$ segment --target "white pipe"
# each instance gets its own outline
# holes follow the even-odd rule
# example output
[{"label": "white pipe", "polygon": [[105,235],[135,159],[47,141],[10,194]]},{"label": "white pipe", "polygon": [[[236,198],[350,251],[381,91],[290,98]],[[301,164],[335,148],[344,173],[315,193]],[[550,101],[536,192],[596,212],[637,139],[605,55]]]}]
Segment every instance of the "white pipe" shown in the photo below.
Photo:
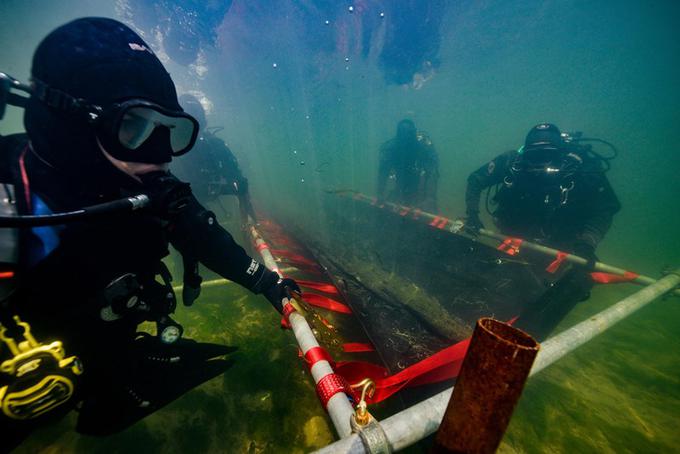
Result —
[{"label": "white pipe", "polygon": [[[351,194],[352,198],[380,208],[386,207],[396,213],[403,213],[404,216],[409,215],[416,216],[437,224],[432,226],[454,234],[461,235],[460,231],[462,227],[458,221],[402,205],[390,202],[381,202],[381,205],[377,205],[377,200],[361,193],[354,191],[338,191],[334,193],[342,196],[347,194]],[[559,250],[528,241],[523,240],[521,247],[528,249],[556,258]],[[622,276],[626,275],[627,271],[621,268],[615,267],[602,262],[595,262],[593,266],[593,271],[608,273]],[[487,229],[479,229],[479,234],[502,242],[509,238],[509,237]],[[565,258],[566,261],[580,266],[588,265],[588,260],[572,254],[568,254]],[[648,285],[657,281],[649,276],[638,275],[630,280],[631,282],[643,285]],[[680,289],[674,291],[674,294],[680,295]]]},{"label": "white pipe", "polygon": [[[326,409],[340,438],[348,437],[352,432],[350,424],[350,417],[355,412],[345,393],[339,392],[330,398],[326,405]],[[320,346],[305,318],[297,312],[291,312],[288,319],[303,356],[311,349]],[[281,275],[276,262],[267,245],[255,228],[251,225],[250,232],[256,246],[260,253],[266,266],[271,270]],[[316,385],[325,377],[334,373],[330,363],[324,359],[315,363],[311,369],[311,373]],[[284,307],[292,303],[287,299],[283,299]]]},{"label": "white pipe", "polygon": [[[594,316],[544,342],[529,375],[534,375],[636,311],[662,295],[669,292],[680,284],[680,269],[679,269]],[[393,450],[397,451],[405,448],[432,434],[438,429],[453,391],[453,387],[442,392],[384,420],[381,424]],[[354,433],[352,436],[342,439],[317,451],[318,454],[362,454],[366,452],[359,436]]]}]

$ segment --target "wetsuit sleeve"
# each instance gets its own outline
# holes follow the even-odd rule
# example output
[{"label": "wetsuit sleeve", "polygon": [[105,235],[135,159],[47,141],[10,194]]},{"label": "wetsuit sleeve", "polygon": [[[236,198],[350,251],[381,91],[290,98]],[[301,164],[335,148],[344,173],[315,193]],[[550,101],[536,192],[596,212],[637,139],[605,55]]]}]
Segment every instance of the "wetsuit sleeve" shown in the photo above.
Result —
[{"label": "wetsuit sleeve", "polygon": [[169,226],[169,238],[173,246],[186,258],[197,260],[213,271],[225,278],[231,280],[256,293],[261,293],[275,283],[278,279],[278,275],[250,257],[242,247],[238,245],[230,234],[219,225],[214,214],[203,207],[195,198],[191,197],[189,204],[182,212]]},{"label": "wetsuit sleeve", "polygon": [[468,177],[465,197],[466,205],[466,212],[469,214],[479,212],[479,206],[481,194],[485,189],[502,182],[509,164],[517,152],[505,152],[498,156],[472,173]]},{"label": "wetsuit sleeve", "polygon": [[388,178],[391,170],[390,155],[390,148],[387,143],[381,146],[379,153],[378,183],[377,186],[377,197],[381,199],[385,197],[385,190]]},{"label": "wetsuit sleeve", "polygon": [[619,201],[605,175],[601,173],[591,184],[590,191],[590,207],[589,214],[584,221],[581,232],[577,235],[576,242],[585,243],[595,248],[604,237],[612,224],[613,216],[620,210],[621,206]]}]

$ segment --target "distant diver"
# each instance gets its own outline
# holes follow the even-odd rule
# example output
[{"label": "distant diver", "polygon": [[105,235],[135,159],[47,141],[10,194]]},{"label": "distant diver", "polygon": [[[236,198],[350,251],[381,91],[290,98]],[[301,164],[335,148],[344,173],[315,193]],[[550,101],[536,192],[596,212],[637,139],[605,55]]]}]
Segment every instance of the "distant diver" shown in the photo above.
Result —
[{"label": "distant diver", "polygon": [[547,336],[576,303],[588,299],[592,285],[589,273],[596,260],[595,249],[611,226],[613,217],[622,208],[605,174],[611,158],[601,156],[589,146],[581,143],[586,140],[564,134],[553,124],[541,123],[529,130],[522,148],[503,153],[471,174],[468,179],[466,194],[467,230],[473,233],[483,226],[479,214],[480,197],[483,190],[493,191],[493,195],[487,194],[487,210],[489,196],[496,207],[491,215],[502,233],[549,245],[587,259],[592,266],[573,269],[541,299],[526,310],[516,323],[540,339]]},{"label": "distant diver", "polygon": [[[377,193],[378,199],[416,207],[432,212],[437,212],[437,187],[439,175],[439,160],[434,145],[427,135],[417,130],[413,120],[405,119],[398,122],[396,136],[382,145],[379,154],[378,184]],[[388,188],[388,182],[392,183]]]},{"label": "distant diver", "polygon": [[[202,207],[186,184],[167,171],[170,160],[191,150],[200,130],[196,119],[182,110],[170,75],[146,43],[125,24],[106,18],[81,18],[55,29],[40,43],[33,57],[30,88],[0,73],[0,116],[6,103],[25,106],[24,122],[27,133],[0,137],[0,179],[5,195],[0,201],[3,215],[15,211],[17,219],[31,215],[53,216],[57,213],[142,194],[149,208],[56,225],[2,230],[0,282],[3,297],[0,303],[0,421],[3,452],[17,445],[32,429],[78,406],[77,430],[82,434],[105,435],[120,431],[203,382],[224,372],[233,361],[222,358],[235,348],[182,338],[183,328],[170,317],[177,306],[169,272],[162,262],[170,244],[220,275],[266,297],[279,313],[290,289],[300,291],[294,280],[283,279],[249,256],[220,225],[214,214]],[[157,335],[137,333],[138,325],[145,321],[156,322]],[[21,97],[15,91],[30,92],[30,98]],[[36,339],[56,342],[43,346]]]},{"label": "distant diver", "polygon": [[199,134],[191,154],[184,158],[176,159],[171,166],[174,173],[183,180],[191,183],[193,193],[201,203],[205,203],[224,195],[235,195],[238,199],[242,223],[247,224],[249,216],[253,221],[257,221],[250,197],[248,181],[244,176],[233,153],[224,141],[208,130],[204,109],[197,98],[189,94],[183,94],[178,100],[185,111],[197,119],[200,127]]}]

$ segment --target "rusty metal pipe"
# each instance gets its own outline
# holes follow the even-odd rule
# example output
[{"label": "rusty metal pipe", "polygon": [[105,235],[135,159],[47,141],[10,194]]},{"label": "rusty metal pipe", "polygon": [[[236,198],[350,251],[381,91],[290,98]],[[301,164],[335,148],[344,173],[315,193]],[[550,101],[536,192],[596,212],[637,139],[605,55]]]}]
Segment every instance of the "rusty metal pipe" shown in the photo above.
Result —
[{"label": "rusty metal pipe", "polygon": [[508,324],[489,318],[480,318],[473,333],[469,349],[464,361],[451,398],[436,437],[433,449],[433,453],[494,453],[500,443],[522,391],[532,365],[539,349],[539,345],[531,336]]}]

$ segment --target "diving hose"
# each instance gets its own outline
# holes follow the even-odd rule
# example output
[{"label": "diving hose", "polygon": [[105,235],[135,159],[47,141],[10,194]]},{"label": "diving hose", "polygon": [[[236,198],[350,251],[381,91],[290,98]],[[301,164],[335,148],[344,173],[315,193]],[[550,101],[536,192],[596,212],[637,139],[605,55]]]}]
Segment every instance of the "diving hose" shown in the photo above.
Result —
[{"label": "diving hose", "polygon": [[48,215],[32,215],[0,216],[0,228],[33,227],[56,225],[63,224],[69,222],[86,220],[100,216],[116,213],[136,210],[147,207],[150,203],[150,198],[144,194],[137,195],[87,207],[72,211],[56,213]]}]

